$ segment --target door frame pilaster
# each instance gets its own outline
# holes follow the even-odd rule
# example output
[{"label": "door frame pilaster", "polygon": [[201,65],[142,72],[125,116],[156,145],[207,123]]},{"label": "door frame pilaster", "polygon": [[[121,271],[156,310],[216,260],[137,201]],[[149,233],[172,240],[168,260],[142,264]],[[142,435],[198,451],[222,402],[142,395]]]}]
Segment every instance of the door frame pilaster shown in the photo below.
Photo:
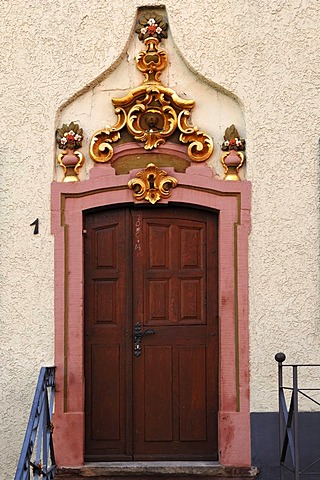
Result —
[{"label": "door frame pilaster", "polygon": [[[214,179],[210,168],[196,165],[188,168],[186,173],[176,173],[173,168],[165,168],[179,182],[169,199],[162,199],[161,203],[172,202],[189,206],[204,207],[219,212],[219,411],[218,422],[219,463],[228,466],[251,466],[249,388],[248,280],[248,239],[250,228],[251,185],[248,181],[228,182]],[[136,169],[125,175],[116,175],[110,165],[99,165],[92,169],[90,180],[74,183],[52,183],[52,229],[55,239],[55,356],[57,389],[55,409],[55,443],[57,464],[70,467],[82,465],[84,461],[84,417],[83,306],[83,211],[104,206],[134,205],[134,199],[126,184],[138,174]]]}]

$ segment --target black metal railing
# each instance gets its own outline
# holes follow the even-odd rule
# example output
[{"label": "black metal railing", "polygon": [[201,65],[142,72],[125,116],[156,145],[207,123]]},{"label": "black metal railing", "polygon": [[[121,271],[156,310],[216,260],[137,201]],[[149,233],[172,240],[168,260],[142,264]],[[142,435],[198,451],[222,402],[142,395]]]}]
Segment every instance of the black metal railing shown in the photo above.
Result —
[{"label": "black metal railing", "polygon": [[23,445],[16,473],[14,480],[29,480],[32,478],[35,480],[52,480],[55,475],[55,461],[52,435],[53,431],[52,417],[54,401],[55,381],[55,367],[42,367],[39,376],[27,428]]},{"label": "black metal railing", "polygon": [[[304,458],[301,452],[302,450],[299,444],[301,437],[299,429],[299,401],[304,398],[320,407],[319,401],[314,396],[316,392],[320,392],[320,388],[301,388],[299,382],[299,376],[301,369],[305,370],[307,368],[320,367],[320,364],[283,364],[286,358],[285,354],[281,353],[276,353],[275,358],[278,363],[279,410],[279,436],[280,458],[280,479],[285,480],[291,478],[295,480],[299,480],[306,477],[320,479],[320,441],[318,451],[312,460]],[[286,374],[290,374],[290,380],[286,380],[286,386],[284,383],[284,369],[286,369]],[[305,452],[309,448],[304,448]]]}]

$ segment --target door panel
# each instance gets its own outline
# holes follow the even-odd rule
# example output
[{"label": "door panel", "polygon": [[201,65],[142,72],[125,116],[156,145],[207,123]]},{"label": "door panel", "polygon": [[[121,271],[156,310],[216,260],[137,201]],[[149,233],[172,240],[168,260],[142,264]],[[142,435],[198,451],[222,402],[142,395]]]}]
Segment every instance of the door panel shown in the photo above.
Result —
[{"label": "door panel", "polygon": [[179,437],[181,441],[206,441],[207,437],[207,428],[206,407],[207,391],[205,378],[206,376],[206,349],[203,344],[198,346],[188,346],[179,348],[179,405],[180,433]]},{"label": "door panel", "polygon": [[[173,439],[173,433],[172,426],[173,422],[172,413],[173,403],[172,360],[172,346],[150,346],[148,345],[144,347],[144,360],[141,359],[144,364],[144,383],[143,402],[141,408],[144,404],[145,436],[146,442],[163,441],[171,442]],[[155,398],[161,399],[161,401],[155,402]]]},{"label": "door panel", "polygon": [[131,420],[126,411],[127,383],[126,334],[128,310],[130,303],[128,283],[128,268],[127,253],[128,223],[126,219],[127,213],[124,209],[94,213],[86,216],[85,222],[85,375],[86,403],[85,407],[86,423],[86,443],[85,448],[87,460],[108,460],[111,454],[116,459],[131,459],[132,452],[128,450],[128,440],[131,436],[130,431]]},{"label": "door panel", "polygon": [[[120,377],[120,350],[119,345],[112,346],[102,345],[92,345],[91,352],[91,374],[95,381],[91,386],[92,396],[92,403],[94,407],[92,414],[92,439],[102,441],[107,440],[120,441],[120,426],[121,422],[120,409],[119,383]],[[108,365],[108,368],[100,369],[103,364]],[[112,413],[111,415],[106,415],[106,411]],[[103,402],[99,401],[103,398]]]},{"label": "door panel", "polygon": [[[186,459],[217,459],[218,352],[217,323],[217,216],[209,212],[184,208],[153,208],[122,209],[91,213],[85,217],[85,281],[86,345],[85,349],[86,401],[86,460],[100,460],[135,459],[139,460]],[[133,331],[137,321],[142,325],[142,331],[152,328],[156,334],[143,337],[141,343],[141,356],[133,356]]]}]

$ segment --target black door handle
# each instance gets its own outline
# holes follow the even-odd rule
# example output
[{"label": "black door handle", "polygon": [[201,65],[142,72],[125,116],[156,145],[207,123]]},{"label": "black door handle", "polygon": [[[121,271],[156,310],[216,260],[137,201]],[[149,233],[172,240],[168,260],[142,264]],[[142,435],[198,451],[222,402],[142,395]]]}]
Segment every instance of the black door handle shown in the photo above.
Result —
[{"label": "black door handle", "polygon": [[141,325],[138,321],[135,325],[134,330],[134,355],[138,358],[141,354],[141,344],[142,338],[146,335],[151,335],[156,333],[153,329],[147,329],[143,333],[141,329]]}]

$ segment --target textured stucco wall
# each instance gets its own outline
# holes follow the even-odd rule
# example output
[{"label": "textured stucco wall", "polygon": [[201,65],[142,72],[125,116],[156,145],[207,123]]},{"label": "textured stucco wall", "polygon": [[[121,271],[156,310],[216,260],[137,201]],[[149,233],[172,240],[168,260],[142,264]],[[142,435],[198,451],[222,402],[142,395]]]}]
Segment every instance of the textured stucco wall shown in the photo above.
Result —
[{"label": "textured stucco wall", "polygon": [[[292,361],[320,361],[319,283],[318,204],[318,141],[320,129],[319,88],[320,77],[320,8],[318,0],[237,0],[189,0],[187,7],[185,1],[107,0],[78,1],[2,0],[1,5],[0,93],[1,97],[0,160],[1,164],[0,211],[1,285],[0,308],[1,335],[0,352],[0,478],[12,478],[21,445],[39,365],[53,362],[53,243],[50,231],[50,184],[54,175],[54,134],[60,107],[115,67],[125,53],[137,6],[166,4],[175,45],[195,73],[231,92],[240,100],[246,124],[247,154],[247,178],[253,182],[252,228],[250,246],[251,403],[253,411],[267,411],[276,409],[276,367],[272,357],[279,350],[284,350]],[[40,234],[35,237],[29,224],[38,217],[40,221]]]}]

